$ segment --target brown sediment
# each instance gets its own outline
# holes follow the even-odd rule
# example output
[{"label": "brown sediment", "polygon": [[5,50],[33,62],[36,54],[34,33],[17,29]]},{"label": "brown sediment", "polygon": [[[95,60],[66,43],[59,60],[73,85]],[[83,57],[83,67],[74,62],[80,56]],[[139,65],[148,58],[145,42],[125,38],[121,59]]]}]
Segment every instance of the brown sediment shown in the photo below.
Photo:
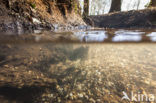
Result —
[{"label": "brown sediment", "polygon": [[[0,80],[0,85],[3,87],[0,87],[0,100],[7,101],[6,103],[12,102],[23,103],[28,101],[34,103],[59,103],[57,102],[73,103],[77,102],[82,103],[93,103],[100,102],[98,103],[114,102],[127,103],[130,101],[122,100],[121,99],[123,96],[122,92],[124,91],[130,96],[132,91],[137,94],[139,91],[141,95],[142,94],[155,94],[156,92],[155,60],[156,60],[154,44],[135,44],[137,45],[129,44],[118,44],[116,45],[110,44],[59,44],[58,45],[49,43],[51,44],[37,44],[27,45],[29,44],[21,45],[0,45],[0,61],[6,61],[1,63],[0,74],[1,79]],[[19,95],[13,95],[14,93]]]}]

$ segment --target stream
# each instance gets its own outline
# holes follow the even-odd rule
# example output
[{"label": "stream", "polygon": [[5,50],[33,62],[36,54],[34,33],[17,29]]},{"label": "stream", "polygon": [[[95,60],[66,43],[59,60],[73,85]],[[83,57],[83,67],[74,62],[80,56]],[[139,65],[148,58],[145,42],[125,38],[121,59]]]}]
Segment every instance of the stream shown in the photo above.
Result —
[{"label": "stream", "polygon": [[[156,48],[155,44],[156,40],[156,29],[95,29],[93,30],[88,30],[60,32],[38,31],[35,33],[19,35],[11,34],[2,34],[0,38],[0,101],[3,103],[71,103],[118,103],[141,102],[154,103],[156,95]],[[124,96],[128,96],[128,98],[123,98]]]}]

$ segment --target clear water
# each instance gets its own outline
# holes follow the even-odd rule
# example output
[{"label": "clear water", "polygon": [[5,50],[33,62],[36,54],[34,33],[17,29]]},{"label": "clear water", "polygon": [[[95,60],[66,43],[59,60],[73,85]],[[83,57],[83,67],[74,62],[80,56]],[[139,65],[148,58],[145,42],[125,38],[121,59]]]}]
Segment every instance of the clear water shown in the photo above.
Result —
[{"label": "clear water", "polygon": [[[156,35],[155,30],[112,30],[96,30],[64,32],[55,33],[44,32],[40,34],[19,35],[13,36],[8,34],[2,42],[1,38],[0,51],[0,100],[3,102],[9,101],[13,102],[27,102],[46,103],[44,102],[53,103],[114,103],[129,103],[129,100],[122,100],[123,95],[124,96],[123,92],[126,93],[131,98],[132,93],[136,94],[137,101],[141,100],[143,99],[137,95],[147,95],[148,101],[155,97],[156,93],[156,63],[155,65],[156,57],[156,48],[155,43],[149,43],[151,42],[155,42]],[[51,86],[45,89],[41,88],[50,84]],[[52,80],[58,81],[55,84],[51,83]],[[146,98],[144,97],[142,102],[146,102]],[[14,89],[19,87],[22,89]],[[40,92],[35,88],[39,88]],[[50,38],[52,35],[53,39]],[[45,34],[47,38],[44,37]],[[56,43],[56,38],[58,40]],[[22,39],[22,41],[18,41]]]}]

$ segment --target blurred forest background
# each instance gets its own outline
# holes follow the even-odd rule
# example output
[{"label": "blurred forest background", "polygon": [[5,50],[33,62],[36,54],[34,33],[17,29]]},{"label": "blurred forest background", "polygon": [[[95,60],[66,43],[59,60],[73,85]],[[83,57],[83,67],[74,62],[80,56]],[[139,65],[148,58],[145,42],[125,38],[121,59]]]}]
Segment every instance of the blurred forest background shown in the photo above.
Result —
[{"label": "blurred forest background", "polygon": [[[156,0],[85,0],[85,2],[88,2],[89,4],[89,15],[95,15],[104,14],[114,11],[116,9],[118,11],[124,11],[135,10],[139,10],[144,9],[151,6],[155,6],[156,4]],[[78,0],[80,1],[81,9],[82,7],[82,11],[83,13],[84,2],[84,0]]]}]

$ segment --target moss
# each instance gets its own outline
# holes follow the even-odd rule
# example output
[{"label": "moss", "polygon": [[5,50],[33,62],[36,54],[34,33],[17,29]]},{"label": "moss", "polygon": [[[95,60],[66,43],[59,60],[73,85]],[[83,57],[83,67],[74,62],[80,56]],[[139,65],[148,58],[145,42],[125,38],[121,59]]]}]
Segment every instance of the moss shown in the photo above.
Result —
[{"label": "moss", "polygon": [[36,8],[36,4],[31,2],[30,5],[34,10]]},{"label": "moss", "polygon": [[76,3],[75,2],[74,7],[75,13],[78,13],[78,7]]},{"label": "moss", "polygon": [[80,6],[78,2],[76,1],[72,1],[72,6],[76,14],[82,14],[80,13],[81,9],[80,11]]}]

